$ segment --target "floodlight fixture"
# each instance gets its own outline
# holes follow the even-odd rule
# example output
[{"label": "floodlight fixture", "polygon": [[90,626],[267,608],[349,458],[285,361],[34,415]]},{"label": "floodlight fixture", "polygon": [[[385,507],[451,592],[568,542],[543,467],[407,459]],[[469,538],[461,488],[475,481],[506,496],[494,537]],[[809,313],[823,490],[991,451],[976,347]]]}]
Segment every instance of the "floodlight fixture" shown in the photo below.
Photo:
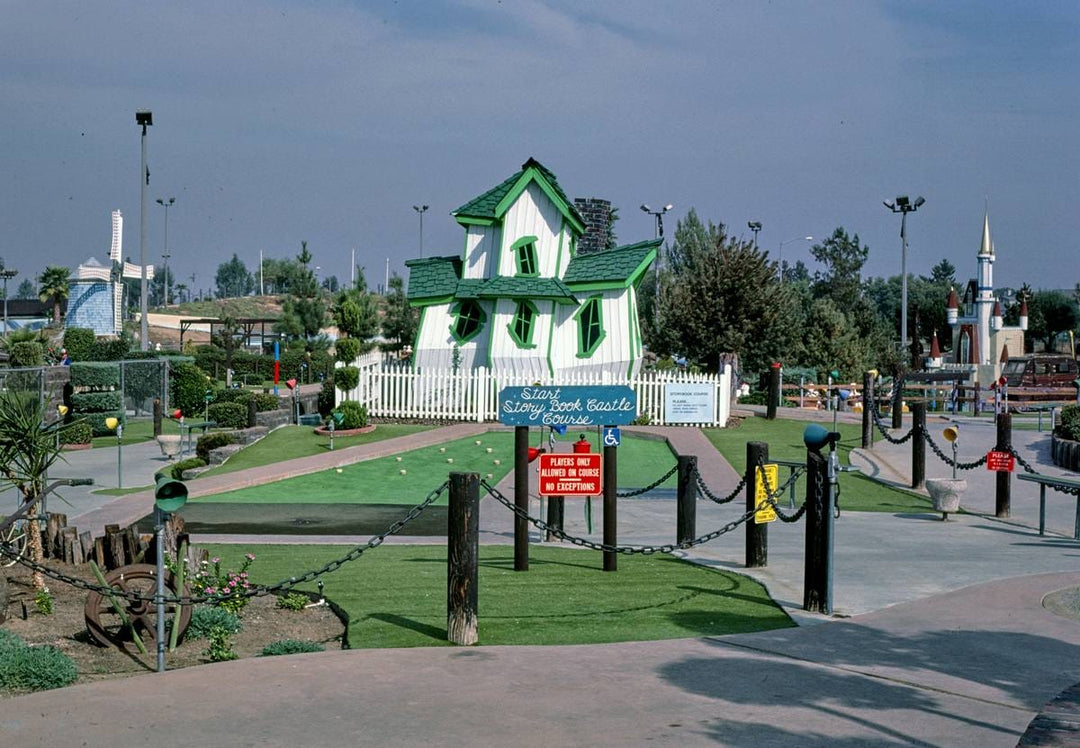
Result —
[{"label": "floodlight fixture", "polygon": [[137,125],[145,127],[153,125],[153,118],[151,110],[138,110],[135,114]]}]

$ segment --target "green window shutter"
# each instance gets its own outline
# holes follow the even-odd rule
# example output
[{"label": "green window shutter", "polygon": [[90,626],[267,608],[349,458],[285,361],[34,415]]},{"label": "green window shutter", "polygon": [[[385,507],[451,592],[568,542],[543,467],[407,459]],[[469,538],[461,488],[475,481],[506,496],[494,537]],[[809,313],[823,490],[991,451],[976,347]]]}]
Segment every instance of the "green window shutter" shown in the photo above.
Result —
[{"label": "green window shutter", "polygon": [[536,246],[537,236],[525,236],[514,242],[510,248],[515,260],[517,276],[530,276],[534,277],[539,274],[539,270]]},{"label": "green window shutter", "polygon": [[607,335],[603,327],[601,296],[594,296],[585,301],[575,315],[578,327],[578,358],[590,358]]},{"label": "green window shutter", "polygon": [[460,344],[466,343],[477,335],[481,330],[486,320],[486,315],[478,303],[472,300],[465,300],[454,305],[451,310],[456,317],[450,327],[450,332],[455,341]]},{"label": "green window shutter", "polygon": [[514,317],[508,326],[509,334],[519,348],[535,348],[536,346],[533,342],[533,336],[538,314],[536,307],[529,300],[519,300],[517,304]]}]

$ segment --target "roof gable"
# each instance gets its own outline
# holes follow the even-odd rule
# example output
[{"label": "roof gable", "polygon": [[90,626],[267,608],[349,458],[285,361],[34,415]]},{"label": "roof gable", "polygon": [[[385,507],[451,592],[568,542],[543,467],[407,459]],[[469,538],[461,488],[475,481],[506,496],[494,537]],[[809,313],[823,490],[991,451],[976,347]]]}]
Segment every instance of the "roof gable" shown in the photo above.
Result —
[{"label": "roof gable", "polygon": [[585,230],[585,221],[558,184],[554,174],[536,160],[530,157],[517,173],[455,210],[451,213],[459,223],[493,223],[501,219],[509,208],[532,182],[537,184],[580,236]]},{"label": "roof gable", "polygon": [[598,252],[577,255],[571,260],[563,277],[563,281],[572,288],[583,286],[593,286],[602,284],[628,286],[637,281],[654,260],[662,240],[654,239]]},{"label": "roof gable", "polygon": [[455,256],[447,256],[407,260],[405,264],[409,271],[407,297],[410,302],[432,301],[454,296],[461,273],[462,258]]}]

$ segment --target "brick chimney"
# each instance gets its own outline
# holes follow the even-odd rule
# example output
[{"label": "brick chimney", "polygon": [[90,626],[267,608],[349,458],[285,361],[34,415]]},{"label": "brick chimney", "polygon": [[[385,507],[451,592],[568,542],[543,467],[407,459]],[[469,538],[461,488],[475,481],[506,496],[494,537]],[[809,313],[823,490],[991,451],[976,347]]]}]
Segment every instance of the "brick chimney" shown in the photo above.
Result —
[{"label": "brick chimney", "polygon": [[611,203],[607,200],[596,198],[574,198],[575,207],[582,216],[586,225],[586,231],[579,239],[576,252],[583,254],[601,251],[607,248],[608,229],[611,211]]}]

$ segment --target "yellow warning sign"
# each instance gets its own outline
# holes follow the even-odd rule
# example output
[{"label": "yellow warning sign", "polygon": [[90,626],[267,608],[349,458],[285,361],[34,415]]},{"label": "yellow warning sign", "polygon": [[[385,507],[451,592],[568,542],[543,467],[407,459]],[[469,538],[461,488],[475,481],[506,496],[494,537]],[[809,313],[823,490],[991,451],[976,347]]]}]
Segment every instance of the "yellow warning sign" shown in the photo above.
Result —
[{"label": "yellow warning sign", "polygon": [[755,496],[755,503],[756,509],[754,517],[755,524],[762,524],[776,521],[777,517],[774,506],[767,501],[770,493],[777,491],[779,473],[777,464],[765,464],[757,473]]}]

